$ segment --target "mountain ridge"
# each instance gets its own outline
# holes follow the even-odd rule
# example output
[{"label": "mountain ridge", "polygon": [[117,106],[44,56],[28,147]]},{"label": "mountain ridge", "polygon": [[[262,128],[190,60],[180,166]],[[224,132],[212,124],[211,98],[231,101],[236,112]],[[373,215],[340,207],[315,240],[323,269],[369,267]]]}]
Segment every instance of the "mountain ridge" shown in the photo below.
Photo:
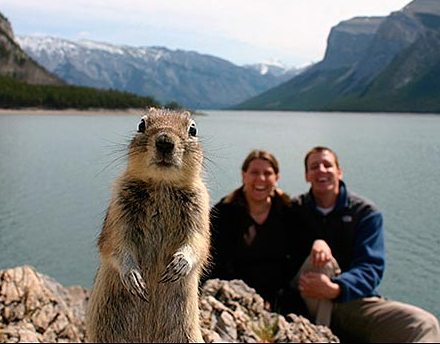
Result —
[{"label": "mountain ridge", "polygon": [[18,36],[17,40],[24,51],[53,73],[70,84],[102,88],[110,88],[129,92],[140,95],[150,95],[164,103],[174,101],[191,108],[224,108],[249,98],[290,78],[297,70],[284,70],[279,66],[261,66],[256,65],[238,66],[226,60],[211,55],[203,54],[194,51],[172,50],[165,47],[137,47],[117,45],[89,40],[75,41],[52,37]]},{"label": "mountain ridge", "polygon": [[[113,109],[141,108],[160,105],[156,100],[148,96],[138,96],[125,92],[120,92],[113,90],[99,90],[95,88],[68,85],[63,81],[49,72],[26,54],[16,42],[12,27],[8,19],[0,12],[0,107],[5,108],[30,108],[63,109],[69,108],[82,109],[94,109],[98,108]],[[172,103],[172,107],[178,104]]]},{"label": "mountain ridge", "polygon": [[[440,112],[440,92],[434,92],[439,89],[440,78],[435,78],[438,74],[437,66],[440,61],[440,21],[440,1],[426,0],[414,0],[402,9],[382,18],[377,17],[368,24],[366,20],[356,17],[338,24],[332,28],[328,38],[328,45],[324,59],[313,66],[303,73],[280,85],[233,107],[237,109],[312,111],[353,111],[410,112]],[[359,27],[363,25],[362,30],[341,30],[341,26]]]}]

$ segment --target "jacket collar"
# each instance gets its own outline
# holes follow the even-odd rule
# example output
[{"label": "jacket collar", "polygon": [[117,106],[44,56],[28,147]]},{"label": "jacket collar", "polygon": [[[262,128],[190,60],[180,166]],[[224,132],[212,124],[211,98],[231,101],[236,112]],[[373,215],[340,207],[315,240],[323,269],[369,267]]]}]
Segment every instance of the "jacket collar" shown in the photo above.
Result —
[{"label": "jacket collar", "polygon": [[[331,212],[332,213],[348,207],[348,201],[347,188],[345,184],[342,180],[340,180],[339,185],[339,192],[335,207],[334,208]],[[312,209],[317,211],[317,205],[314,197],[313,195],[311,187],[309,191],[306,195],[305,198],[305,202]]]},{"label": "jacket collar", "polygon": [[[235,190],[223,198],[221,202],[225,204],[231,204],[235,206],[240,207],[248,208],[243,185],[241,187]],[[291,206],[291,200],[289,195],[285,193],[282,189],[276,188],[271,196],[272,200],[272,205],[276,208],[281,208],[285,206]]]}]

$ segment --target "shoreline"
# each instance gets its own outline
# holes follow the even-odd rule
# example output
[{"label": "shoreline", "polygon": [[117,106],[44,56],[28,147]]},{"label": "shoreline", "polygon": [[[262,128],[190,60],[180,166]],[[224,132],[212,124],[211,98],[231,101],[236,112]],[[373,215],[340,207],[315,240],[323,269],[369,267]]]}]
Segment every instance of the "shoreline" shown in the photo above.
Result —
[{"label": "shoreline", "polygon": [[[31,108],[9,109],[4,108],[0,108],[0,116],[7,115],[12,115],[53,116],[93,116],[100,115],[98,116],[106,115],[135,116],[142,117],[147,109],[141,108],[115,109],[107,109],[103,108],[97,109],[88,109],[84,110],[76,109],[53,109]],[[206,112],[202,111],[195,111],[191,113],[196,116],[202,116],[206,115]]]},{"label": "shoreline", "polygon": [[49,115],[54,116],[73,115],[77,116],[104,115],[134,115],[141,116],[145,109],[140,108],[118,109],[90,109],[82,110],[71,108],[73,109],[53,109],[31,108],[9,109],[4,108],[0,108],[0,116],[5,115]]}]

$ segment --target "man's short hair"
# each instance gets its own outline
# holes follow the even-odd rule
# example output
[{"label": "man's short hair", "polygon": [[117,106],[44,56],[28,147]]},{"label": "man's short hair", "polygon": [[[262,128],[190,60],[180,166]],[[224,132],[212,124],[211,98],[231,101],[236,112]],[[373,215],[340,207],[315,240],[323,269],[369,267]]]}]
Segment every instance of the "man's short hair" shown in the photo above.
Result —
[{"label": "man's short hair", "polygon": [[337,155],[333,150],[328,147],[324,146],[315,146],[307,152],[304,159],[305,171],[306,173],[308,170],[308,165],[307,167],[308,160],[311,154],[315,153],[319,153],[325,151],[327,151],[333,155],[335,159],[336,166],[339,168],[340,168],[339,164],[339,160]]}]

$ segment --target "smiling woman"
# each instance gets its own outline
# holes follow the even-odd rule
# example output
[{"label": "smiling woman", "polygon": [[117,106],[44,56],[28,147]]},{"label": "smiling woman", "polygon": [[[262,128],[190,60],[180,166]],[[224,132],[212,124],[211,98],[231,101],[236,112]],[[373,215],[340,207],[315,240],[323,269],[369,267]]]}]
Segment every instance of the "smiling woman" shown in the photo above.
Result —
[{"label": "smiling woman", "polygon": [[250,214],[257,224],[261,224],[265,222],[270,211],[272,202],[271,195],[273,192],[279,177],[278,172],[279,172],[278,163],[272,155],[264,151],[256,151],[251,152],[243,164],[242,170],[243,190],[247,203]]},{"label": "smiling woman", "polygon": [[277,160],[270,152],[259,150],[252,150],[242,164],[242,186],[223,198],[211,209],[212,233],[212,245],[213,265],[209,278],[217,278],[229,280],[240,279],[256,290],[264,299],[267,307],[273,311],[285,314],[295,311],[295,305],[291,302],[296,299],[290,296],[289,282],[295,269],[293,263],[290,258],[288,244],[288,232],[291,227],[289,214],[290,204],[289,196],[275,186],[279,178],[279,165]]}]

